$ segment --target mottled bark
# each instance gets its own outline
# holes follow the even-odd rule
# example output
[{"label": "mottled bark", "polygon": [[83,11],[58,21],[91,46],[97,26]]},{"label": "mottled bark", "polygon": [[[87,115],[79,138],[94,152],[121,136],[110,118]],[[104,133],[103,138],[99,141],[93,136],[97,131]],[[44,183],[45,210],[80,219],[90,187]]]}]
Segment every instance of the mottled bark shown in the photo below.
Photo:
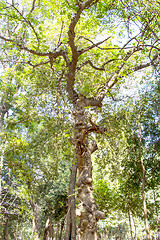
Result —
[{"label": "mottled bark", "polygon": [[68,209],[66,223],[65,240],[75,240],[76,238],[76,223],[75,200],[75,186],[76,182],[77,168],[78,162],[76,157],[74,157],[72,164],[71,171],[69,187],[68,200]]},{"label": "mottled bark", "polygon": [[[79,97],[80,98],[74,100],[74,112],[73,110],[75,132],[74,133],[74,137],[71,141],[74,146],[75,150],[75,156],[74,161],[72,165],[70,182],[69,197],[68,204],[67,225],[66,229],[65,240],[76,240],[76,216],[80,218],[79,219],[79,223],[78,230],[80,234],[82,240],[94,240],[98,239],[97,232],[97,220],[105,218],[105,214],[97,210],[97,207],[93,196],[92,179],[92,167],[91,154],[97,149],[97,145],[95,141],[88,141],[88,134],[91,132],[103,133],[107,129],[100,127],[93,123],[91,119],[88,121],[86,112],[85,111],[85,106],[84,99]],[[78,199],[79,203],[76,210],[76,215],[75,214],[75,195],[74,191],[76,178],[76,172],[78,166],[78,178],[77,182],[78,192]]]},{"label": "mottled bark", "polygon": [[78,199],[79,203],[76,210],[76,216],[80,218],[79,227],[79,232],[82,240],[98,240],[97,233],[97,220],[105,218],[105,214],[97,210],[97,206],[95,202],[93,194],[92,179],[92,165],[91,156],[92,152],[97,149],[95,142],[88,142],[88,135],[90,131],[99,131],[98,126],[92,124],[91,126],[88,125],[84,106],[83,105],[83,99],[81,102],[80,100],[74,105],[75,133],[75,148],[76,154],[78,158],[78,179],[77,183],[78,191]]}]

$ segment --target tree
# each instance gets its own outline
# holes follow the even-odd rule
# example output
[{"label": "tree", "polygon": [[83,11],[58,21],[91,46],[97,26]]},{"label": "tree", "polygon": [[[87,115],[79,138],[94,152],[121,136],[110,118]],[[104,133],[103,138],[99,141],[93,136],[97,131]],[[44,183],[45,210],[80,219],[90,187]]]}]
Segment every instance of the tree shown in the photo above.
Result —
[{"label": "tree", "polygon": [[[3,115],[1,136],[4,143],[0,145],[3,149],[2,184],[1,205],[2,226],[0,230],[5,233],[7,239],[7,235],[12,237],[22,233],[26,238],[28,234],[26,230],[21,232],[20,228],[23,228],[24,221],[27,219],[28,233],[32,228],[32,221],[33,223],[33,233],[40,233],[40,229],[36,223],[40,220],[41,214],[36,210],[41,208],[38,200],[40,197],[37,191],[38,186],[43,184],[42,182],[48,179],[57,177],[57,171],[59,171],[59,162],[66,158],[69,162],[70,156],[68,153],[68,148],[70,145],[66,137],[60,138],[62,130],[67,131],[69,126],[66,116],[66,112],[60,108],[54,109],[51,116],[50,113],[50,109],[52,106],[52,102],[41,102],[41,107],[43,107],[43,113],[38,104],[37,98],[41,98],[36,94],[38,86],[29,89],[29,95],[26,91],[22,81],[20,81],[21,67],[16,75],[14,69],[5,68],[3,72],[3,76],[1,76],[1,89],[0,96],[5,105],[8,106],[8,110]],[[56,111],[63,112],[63,119],[59,114],[56,118],[53,116]],[[14,199],[19,199],[18,203],[14,204]],[[60,189],[62,189],[61,184],[59,184]],[[63,150],[63,156],[60,154]],[[68,169],[66,167],[66,175]],[[68,182],[66,181],[66,185],[68,186]],[[43,223],[40,227],[44,227]],[[46,91],[48,95],[50,94]]]},{"label": "tree", "polygon": [[[25,128],[27,122],[17,124],[20,126],[12,126],[12,134],[7,137],[7,142],[5,150],[5,154],[3,172],[3,187],[1,207],[2,207],[1,212],[3,222],[6,223],[6,228],[2,224],[2,228],[9,230],[7,232],[10,237],[17,236],[21,233],[21,237],[23,236],[28,237],[29,232],[32,237],[36,238],[37,235],[43,234],[45,223],[50,215],[58,221],[63,220],[66,213],[66,202],[67,194],[66,189],[68,185],[67,177],[69,173],[69,158],[72,158],[68,153],[68,146],[66,137],[58,139],[58,135],[60,135],[63,128],[67,128],[67,124],[64,124],[58,127],[56,119],[52,117],[44,119],[37,123],[33,118],[29,127]],[[27,219],[27,227],[25,227],[25,231],[21,232],[21,228],[26,220],[25,215]],[[51,138],[49,140],[48,137],[52,127]],[[13,200],[19,199],[18,203]],[[61,153],[62,149],[63,147],[63,157]],[[51,223],[53,226],[53,221]]]},{"label": "tree", "polygon": [[[158,66],[159,50],[159,34],[157,25],[159,13],[158,3],[146,1],[138,2],[113,1],[113,2],[93,0],[79,1],[59,1],[55,2],[51,1],[24,1],[20,3],[15,1],[11,3],[3,0],[0,6],[3,26],[0,37],[3,42],[4,52],[7,48],[7,57],[11,57],[13,65],[17,68],[17,72],[20,65],[24,80],[31,83],[39,80],[35,78],[39,74],[53,84],[53,89],[52,94],[58,90],[62,96],[65,92],[71,105],[74,127],[70,140],[74,147],[75,155],[73,159],[70,182],[68,205],[68,215],[65,240],[76,238],[76,213],[79,218],[79,229],[82,240],[97,239],[97,233],[96,226],[99,219],[105,218],[104,214],[98,210],[93,196],[92,185],[92,167],[91,154],[98,149],[95,140],[90,140],[90,133],[98,133],[102,134],[107,131],[107,127],[98,126],[93,120],[89,113],[92,108],[97,109],[102,107],[102,103],[108,94],[112,96],[111,91],[115,85],[116,86],[128,75],[151,66]],[[122,27],[127,27],[129,37],[124,45],[120,44],[114,44],[114,38],[121,34],[117,25],[123,21]],[[77,207],[77,214],[75,211],[75,195],[74,191],[75,187],[77,167],[79,172],[77,184],[78,188],[78,195],[79,203]],[[116,26],[115,37],[111,37],[110,27],[113,30]],[[98,41],[95,40],[100,38],[100,32],[104,33],[105,39]],[[138,34],[135,30],[136,27],[130,28],[130,24],[138,24],[137,30]],[[45,91],[45,86],[42,81],[41,91]]]},{"label": "tree", "polygon": [[[125,214],[128,214],[130,221],[130,227],[132,224],[130,219],[139,218],[141,222],[145,218],[145,222],[149,221],[150,229],[154,231],[154,236],[156,227],[158,232],[158,223],[155,227],[154,223],[158,216],[157,206],[153,198],[154,188],[158,197],[157,187],[159,189],[159,163],[158,159],[159,151],[157,147],[159,146],[159,124],[158,120],[159,104],[159,81],[156,76],[147,76],[148,81],[139,86],[140,87],[139,94],[138,91],[135,99],[132,94],[131,98],[127,98],[122,101],[115,102],[115,106],[109,106],[109,102],[103,109],[103,116],[100,122],[109,126],[107,138],[98,139],[101,148],[95,159],[96,164],[98,164],[98,176],[96,172],[96,194],[95,196],[99,207],[103,206],[103,210],[117,209]],[[113,196],[112,192],[108,190],[108,184],[113,185],[116,190],[117,195],[114,208],[108,207]],[[149,239],[149,230],[146,223],[146,231]],[[98,179],[105,179],[106,184],[100,182]],[[136,226],[135,221],[133,221],[135,228]],[[141,118],[139,118],[140,112],[141,110]],[[130,235],[133,237],[132,230]],[[106,198],[105,196],[107,192],[108,196]],[[152,170],[155,173],[152,175]]]}]

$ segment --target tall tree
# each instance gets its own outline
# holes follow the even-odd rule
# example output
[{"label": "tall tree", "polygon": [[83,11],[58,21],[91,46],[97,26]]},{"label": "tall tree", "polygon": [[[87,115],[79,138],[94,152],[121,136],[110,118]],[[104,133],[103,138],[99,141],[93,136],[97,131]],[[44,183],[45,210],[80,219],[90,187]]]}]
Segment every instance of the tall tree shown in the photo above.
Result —
[{"label": "tall tree", "polygon": [[[145,1],[137,2],[88,0],[84,1],[39,1],[12,1],[12,3],[2,0],[0,6],[3,26],[0,37],[3,42],[3,47],[4,51],[10,49],[9,54],[7,51],[7,56],[12,58],[13,65],[17,67],[22,66],[22,75],[25,80],[31,83],[35,80],[38,84],[39,79],[35,79],[37,74],[43,75],[44,79],[48,79],[54,87],[53,95],[58,90],[62,95],[66,92],[71,105],[74,127],[70,140],[74,147],[75,154],[72,165],[68,207],[68,214],[65,240],[76,239],[76,225],[75,223],[76,213],[79,218],[79,232],[83,240],[93,240],[97,239],[97,221],[105,217],[104,213],[98,211],[93,195],[92,186],[92,167],[91,154],[98,148],[95,140],[89,138],[91,132],[102,134],[107,131],[106,127],[96,125],[89,113],[91,109],[102,108],[102,103],[107,95],[118,84],[129,74],[142,70],[153,65],[155,68],[158,64],[159,52],[159,34],[157,26],[159,13],[158,2]],[[121,24],[125,34],[125,25],[127,28],[128,36],[125,44],[117,44],[116,38],[122,34],[118,25]],[[76,179],[77,167],[79,172],[77,183],[79,204],[75,213],[75,195],[74,191]],[[42,80],[41,91],[44,91],[46,86]],[[115,36],[110,37],[115,28]],[[134,25],[131,30],[130,24]],[[125,24],[121,23],[122,19]]]},{"label": "tall tree", "polygon": [[[114,210],[116,207],[124,213],[130,213],[130,211],[133,217],[140,217],[146,224],[146,235],[149,239],[149,234],[148,219],[149,221],[150,229],[159,228],[155,223],[158,216],[151,201],[154,201],[153,196],[153,191],[159,188],[159,160],[158,162],[160,138],[159,137],[159,82],[158,77],[154,75],[155,76],[147,76],[148,81],[139,86],[141,91],[137,93],[136,98],[132,97],[121,102],[117,101],[113,111],[113,106],[108,109],[108,105],[104,109],[103,117],[101,122],[109,126],[108,134],[106,139],[103,137],[99,144],[101,145],[100,153],[97,153],[96,163],[98,163],[99,169],[97,179],[105,177],[109,182],[112,180],[117,188],[116,191],[118,196]],[[105,197],[106,191],[108,194],[108,185],[103,186],[102,182],[96,193],[96,198],[100,206],[102,205],[106,211],[109,204],[110,206],[110,199],[113,195]],[[98,184],[95,184],[96,188]]]}]

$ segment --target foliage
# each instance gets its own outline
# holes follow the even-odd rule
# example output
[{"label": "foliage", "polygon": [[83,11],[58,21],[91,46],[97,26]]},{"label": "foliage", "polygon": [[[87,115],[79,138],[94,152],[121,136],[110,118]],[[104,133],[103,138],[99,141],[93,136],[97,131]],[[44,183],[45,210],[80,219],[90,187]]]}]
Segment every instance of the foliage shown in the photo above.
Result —
[{"label": "foliage", "polygon": [[[21,1],[17,0],[11,1],[2,0],[0,4],[0,20],[2,24],[0,37],[2,46],[0,59],[2,66],[2,71],[0,83],[0,139],[1,147],[0,151],[2,162],[1,167],[2,173],[0,177],[3,185],[1,195],[3,199],[1,209],[2,216],[5,221],[9,216],[9,234],[13,238],[13,231],[18,223],[16,233],[19,237],[26,222],[29,227],[24,233],[27,237],[32,235],[33,204],[37,203],[40,211],[39,218],[41,222],[40,226],[43,230],[48,217],[51,211],[53,220],[58,223],[66,214],[68,178],[70,166],[73,156],[73,145],[68,142],[68,137],[73,137],[73,109],[76,101],[84,100],[87,122],[91,115],[94,116],[100,126],[106,125],[108,130],[104,136],[96,136],[100,146],[95,156],[95,162],[98,166],[94,186],[94,194],[100,209],[105,211],[108,218],[112,211],[119,212],[120,220],[130,212],[135,218],[142,215],[141,191],[142,173],[139,159],[138,136],[138,115],[141,111],[142,138],[144,163],[146,168],[146,190],[149,194],[148,205],[151,227],[156,229],[158,206],[156,199],[153,204],[150,199],[152,190],[159,196],[158,188],[159,184],[159,55],[159,2],[151,0],[136,1],[110,1],[106,0],[98,1],[79,1],[25,0]],[[144,94],[140,93],[137,101],[136,96],[124,103],[125,95],[122,86],[126,87],[127,80],[139,78],[141,74],[149,82],[147,89]],[[153,73],[153,83],[148,80]],[[143,81],[141,87],[143,91],[146,87]],[[114,103],[119,96],[123,99]]]},{"label": "foliage", "polygon": [[[148,214],[151,228],[158,231],[157,220],[157,214],[159,210],[153,196],[153,192],[156,191],[157,198],[160,192],[156,190],[159,185],[159,152],[157,146],[159,146],[159,114],[158,116],[159,108],[159,79],[155,80],[149,84],[148,92],[147,90],[144,94],[144,87],[136,100],[130,99],[125,102],[120,106],[118,101],[114,110],[109,112],[107,107],[103,114],[103,119],[100,121],[104,123],[108,126],[108,136],[106,141],[105,138],[99,139],[101,148],[99,154],[98,151],[95,158],[96,168],[98,167],[98,175],[96,172],[96,181],[94,187],[95,196],[97,203],[101,209],[103,209],[111,214],[115,210],[122,211],[125,215],[132,211],[133,216],[143,219],[142,200],[141,188],[142,180],[142,170],[139,156],[138,133],[138,121],[139,111],[141,111],[142,138],[143,148],[143,155],[146,172],[146,179],[145,188],[147,195]],[[105,180],[102,180],[104,176]]]}]

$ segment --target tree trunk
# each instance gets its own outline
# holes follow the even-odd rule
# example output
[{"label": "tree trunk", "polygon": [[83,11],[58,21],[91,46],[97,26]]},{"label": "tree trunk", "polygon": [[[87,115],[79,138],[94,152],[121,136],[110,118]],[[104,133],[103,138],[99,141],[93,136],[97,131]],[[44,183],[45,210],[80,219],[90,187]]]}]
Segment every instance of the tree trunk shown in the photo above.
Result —
[{"label": "tree trunk", "polygon": [[119,240],[121,240],[121,233],[120,228],[120,224],[118,224],[118,228]]},{"label": "tree trunk", "polygon": [[146,201],[145,194],[145,167],[143,162],[142,149],[142,144],[141,129],[140,120],[141,116],[141,112],[139,110],[139,155],[141,164],[142,172],[142,199],[143,203],[144,217],[146,232],[146,234],[147,240],[150,240],[150,235],[148,222],[147,211]]},{"label": "tree trunk", "polygon": [[131,217],[129,210],[128,212],[129,222],[130,230],[131,240],[133,239],[132,230]]},{"label": "tree trunk", "polygon": [[33,233],[35,240],[38,240],[40,238],[39,229],[39,224],[38,209],[38,205],[36,204],[34,204],[34,202],[30,200],[31,208],[32,206],[33,216]]},{"label": "tree trunk", "polygon": [[51,240],[55,239],[54,238],[54,230],[52,222],[52,213],[50,213],[49,218],[49,236]]},{"label": "tree trunk", "polygon": [[[8,109],[5,105],[1,99],[0,106],[0,136],[1,134],[0,139],[0,204],[1,202],[0,207],[0,211],[1,213],[2,201],[2,180],[3,168],[5,152],[5,144],[6,140],[7,139],[3,138],[3,133],[2,135],[4,128],[5,130],[4,126],[4,122],[5,114],[7,113]],[[7,220],[7,232],[8,230],[8,221],[10,220]],[[6,234],[6,238],[8,235],[8,231]],[[7,237],[6,239],[8,239]]]},{"label": "tree trunk", "polygon": [[157,215],[157,221],[156,219],[157,225],[157,236],[159,240],[160,238],[160,228],[158,227],[160,223],[158,210],[156,204],[157,199],[156,198],[156,193],[154,189],[153,191],[154,203],[156,215]]},{"label": "tree trunk", "polygon": [[76,238],[76,223],[75,200],[75,186],[76,182],[77,168],[78,162],[76,157],[74,157],[72,164],[70,179],[69,187],[68,200],[68,208],[66,224],[65,236],[65,240],[75,240]]},{"label": "tree trunk", "polygon": [[144,212],[145,226],[146,230],[147,240],[150,240],[149,226],[148,224],[147,209],[145,195],[145,168],[143,164],[143,160],[142,159],[141,163],[143,175],[142,186],[142,193],[143,207]]},{"label": "tree trunk", "polygon": [[48,236],[50,238],[48,239],[53,239],[54,237],[54,231],[52,223],[52,211],[49,215],[48,219],[47,220],[44,232],[43,240],[47,240]]},{"label": "tree trunk", "polygon": [[134,239],[138,238],[137,237],[136,234],[137,236],[137,231],[135,219],[133,216],[134,229],[135,229]]},{"label": "tree trunk", "polygon": [[9,218],[7,216],[4,229],[3,234],[4,232],[3,236],[3,239],[5,240],[9,240],[8,231]]},{"label": "tree trunk", "polygon": [[2,173],[3,169],[4,155],[4,146],[2,145],[5,145],[0,143],[1,144],[0,151],[0,203],[2,199],[1,200],[2,194]]},{"label": "tree trunk", "polygon": [[[2,188],[2,172],[3,168],[4,154],[4,148],[5,142],[2,138],[2,136],[0,136],[0,196],[1,198]],[[2,133],[3,129],[4,118],[5,114],[7,111],[7,110],[4,104],[3,103],[2,101],[0,104],[0,134]]]},{"label": "tree trunk", "polygon": [[109,238],[108,239],[107,229],[105,227],[103,234],[103,238],[104,240],[108,240]]},{"label": "tree trunk", "polygon": [[56,236],[56,240],[59,240],[59,221],[57,224]]},{"label": "tree trunk", "polygon": [[96,142],[88,142],[87,136],[91,129],[93,129],[93,125],[90,129],[87,125],[87,121],[85,113],[85,108],[83,108],[83,104],[79,100],[79,104],[74,105],[75,129],[74,141],[75,147],[75,152],[78,159],[78,168],[79,174],[77,183],[78,191],[78,199],[79,203],[77,207],[76,214],[80,218],[79,227],[79,232],[82,240],[98,240],[97,233],[97,220],[105,218],[105,214],[97,210],[97,207],[93,196],[92,179],[92,168],[91,155],[97,148]]},{"label": "tree trunk", "polygon": [[60,232],[59,239],[60,240],[62,240],[62,235],[64,227],[64,218],[61,222]]}]

